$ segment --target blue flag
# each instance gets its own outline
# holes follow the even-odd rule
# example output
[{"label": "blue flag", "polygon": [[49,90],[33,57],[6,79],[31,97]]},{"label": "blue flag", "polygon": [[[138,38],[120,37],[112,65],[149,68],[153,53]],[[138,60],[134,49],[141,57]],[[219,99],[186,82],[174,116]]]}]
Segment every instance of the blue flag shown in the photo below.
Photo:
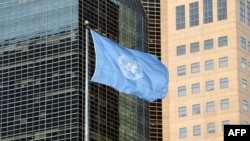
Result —
[{"label": "blue flag", "polygon": [[94,43],[96,56],[96,66],[95,71],[91,79],[91,81],[102,84],[112,87],[117,90],[117,91],[136,96],[145,100],[149,102],[152,102],[158,99],[162,99],[166,96],[168,89],[168,81],[169,77],[167,68],[161,63],[155,55],[153,55],[124,47],[119,44],[114,42],[92,30],[91,31]]}]

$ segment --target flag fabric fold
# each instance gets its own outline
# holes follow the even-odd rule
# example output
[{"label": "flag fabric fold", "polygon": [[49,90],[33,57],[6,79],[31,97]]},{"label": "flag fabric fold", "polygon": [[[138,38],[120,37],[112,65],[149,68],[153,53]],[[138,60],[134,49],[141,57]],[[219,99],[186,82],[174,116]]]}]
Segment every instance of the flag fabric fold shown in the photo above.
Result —
[{"label": "flag fabric fold", "polygon": [[91,29],[91,32],[94,43],[96,58],[96,62],[95,71],[90,81],[102,84],[112,87],[118,91],[127,94],[136,96],[149,102],[152,102],[158,99],[162,99],[166,96],[168,89],[168,84],[169,76],[167,68],[160,62],[156,56],[148,53],[142,52],[124,47],[119,44],[114,42],[106,37],[103,36]]}]

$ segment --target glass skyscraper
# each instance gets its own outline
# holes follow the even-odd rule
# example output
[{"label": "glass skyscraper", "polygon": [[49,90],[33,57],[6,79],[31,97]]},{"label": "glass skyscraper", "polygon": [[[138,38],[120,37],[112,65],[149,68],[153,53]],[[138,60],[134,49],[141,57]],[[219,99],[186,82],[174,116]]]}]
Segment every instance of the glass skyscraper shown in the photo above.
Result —
[{"label": "glass skyscraper", "polygon": [[[147,19],[139,0],[39,0],[0,0],[0,141],[53,141],[57,140],[68,141],[76,141],[84,140],[84,122],[85,76],[91,77],[94,71],[95,65],[95,55],[91,35],[89,38],[89,73],[85,74],[85,27],[83,24],[86,19],[90,22],[90,28],[94,29],[111,39],[125,46],[142,51],[148,51],[147,34]],[[118,93],[116,90],[106,86],[90,82],[89,85],[89,117],[90,141],[122,141],[149,140],[149,104],[133,96]]]}]

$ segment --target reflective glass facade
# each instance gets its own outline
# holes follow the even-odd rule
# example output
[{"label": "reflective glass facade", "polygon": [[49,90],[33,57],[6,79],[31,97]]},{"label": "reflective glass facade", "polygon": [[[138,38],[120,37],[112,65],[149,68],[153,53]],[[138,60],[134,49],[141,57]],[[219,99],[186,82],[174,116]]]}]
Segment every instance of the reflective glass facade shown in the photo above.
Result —
[{"label": "reflective glass facade", "polygon": [[[25,141],[30,140],[34,141],[75,140],[84,140],[84,125],[85,73],[85,27],[82,23],[87,19],[90,23],[90,27],[125,46],[139,50],[147,51],[147,20],[139,0],[67,0],[1,0],[0,3],[0,141]],[[142,140],[144,141],[149,139],[149,129],[148,125],[149,119],[149,104],[135,97],[119,93],[110,87],[89,82],[90,141],[136,140]],[[89,79],[92,75],[95,67],[95,56],[92,39],[89,35]]]}]

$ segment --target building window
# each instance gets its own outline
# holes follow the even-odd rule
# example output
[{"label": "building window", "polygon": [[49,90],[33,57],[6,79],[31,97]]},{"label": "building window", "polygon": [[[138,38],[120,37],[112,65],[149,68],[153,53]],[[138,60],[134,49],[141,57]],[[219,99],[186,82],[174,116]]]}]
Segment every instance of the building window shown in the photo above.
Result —
[{"label": "building window", "polygon": [[228,88],[228,78],[221,78],[220,81],[220,87],[221,89],[226,88]]},{"label": "building window", "polygon": [[246,59],[245,58],[241,58],[241,67],[245,69],[246,67]]},{"label": "building window", "polygon": [[200,125],[196,125],[194,126],[193,127],[193,136],[199,136],[201,133],[201,126]]},{"label": "building window", "polygon": [[222,99],[221,102],[221,110],[224,110],[229,108],[229,99]]},{"label": "building window", "polygon": [[223,58],[219,58],[219,67],[221,68],[229,66],[228,65],[228,57],[221,57]]},{"label": "building window", "polygon": [[191,66],[191,73],[196,73],[200,71],[200,64],[198,63],[192,63]]},{"label": "building window", "polygon": [[244,100],[243,101],[242,105],[243,103],[243,110],[247,112],[248,110],[248,101]]},{"label": "building window", "polygon": [[179,6],[177,6],[176,9],[176,30],[183,29],[185,28],[185,6],[183,5]]},{"label": "building window", "polygon": [[184,55],[186,53],[186,49],[185,45],[180,45],[182,46],[177,46],[177,56]]},{"label": "building window", "polygon": [[208,70],[213,70],[214,68],[214,61],[212,60],[208,60],[206,61],[205,62],[205,68],[206,72]]},{"label": "building window", "polygon": [[250,52],[250,42],[248,42],[248,52]]},{"label": "building window", "polygon": [[195,94],[200,93],[200,83],[194,83],[196,84],[192,84],[192,94]]},{"label": "building window", "polygon": [[214,133],[215,133],[215,123],[208,123],[207,126],[207,131],[209,134]]},{"label": "building window", "polygon": [[215,108],[215,104],[212,100],[211,102],[207,102],[206,104],[206,108],[207,112],[214,112]]},{"label": "building window", "polygon": [[178,76],[186,75],[186,66],[184,65],[182,66],[178,66],[177,68],[177,72]]},{"label": "building window", "polygon": [[210,91],[214,90],[214,80],[210,80],[212,81],[206,81],[206,91]]},{"label": "building window", "polygon": [[248,71],[250,71],[250,62],[248,62]]},{"label": "building window", "polygon": [[230,123],[230,121],[229,120],[225,120],[221,122],[222,126],[222,131],[224,131],[224,125],[229,125]]},{"label": "building window", "polygon": [[204,50],[208,50],[213,48],[213,39],[208,39],[210,40],[205,40],[204,43]]},{"label": "building window", "polygon": [[245,49],[246,47],[246,39],[242,37],[240,39],[240,46]]},{"label": "building window", "polygon": [[203,0],[203,16],[204,20],[203,18],[204,22],[203,20],[204,23],[209,23],[213,22],[213,7],[212,0]]},{"label": "building window", "polygon": [[179,117],[186,117],[187,116],[186,113],[186,107],[185,106],[183,107],[179,107]]},{"label": "building window", "polygon": [[179,138],[186,138],[187,136],[187,128],[186,127],[184,128],[179,128]]},{"label": "building window", "polygon": [[199,42],[194,42],[196,43],[191,43],[190,46],[190,52],[192,53],[200,51],[199,50]]},{"label": "building window", "polygon": [[247,3],[247,25],[250,26],[250,2],[248,0]]},{"label": "building window", "polygon": [[227,19],[227,0],[217,0],[217,4],[218,2],[217,7],[217,17],[218,21],[222,20]]},{"label": "building window", "polygon": [[194,104],[196,105],[192,105],[192,113],[193,115],[197,115],[200,114],[200,104]]},{"label": "building window", "polygon": [[247,90],[247,80],[243,79],[242,80],[242,88],[243,90]]},{"label": "building window", "polygon": [[221,47],[229,45],[228,44],[228,40],[227,36],[222,36],[224,37],[219,37],[218,40],[218,46]]},{"label": "building window", "polygon": [[186,86],[182,86],[178,87],[178,96],[185,96],[186,94]]},{"label": "building window", "polygon": [[189,12],[190,16],[190,27],[196,26],[199,25],[199,9],[198,2],[193,2],[195,3],[190,3],[189,6],[190,12],[189,10],[190,14]]},{"label": "building window", "polygon": [[243,22],[245,22],[245,0],[240,0],[240,20]]}]

